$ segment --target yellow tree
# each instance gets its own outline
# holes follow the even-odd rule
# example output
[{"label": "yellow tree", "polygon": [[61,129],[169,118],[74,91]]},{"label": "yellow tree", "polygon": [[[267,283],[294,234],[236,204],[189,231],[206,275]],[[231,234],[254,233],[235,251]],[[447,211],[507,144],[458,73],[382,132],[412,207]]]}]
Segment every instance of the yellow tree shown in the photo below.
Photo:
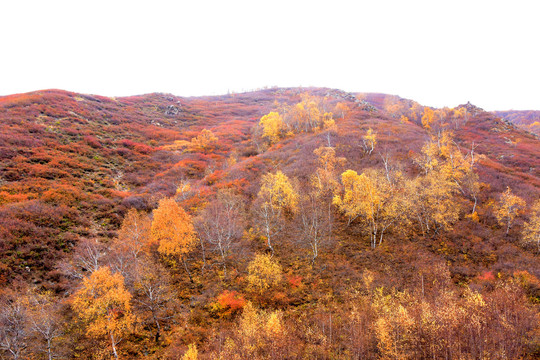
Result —
[{"label": "yellow tree", "polygon": [[389,182],[386,176],[379,171],[369,170],[359,175],[354,170],[348,170],[342,174],[342,181],[344,190],[343,195],[335,195],[334,202],[338,208],[349,217],[349,223],[360,215],[368,225],[371,247],[374,248],[382,243],[385,231],[397,221],[400,219],[400,211],[401,201],[395,186]]},{"label": "yellow tree", "polygon": [[406,117],[409,112],[410,102],[400,98],[396,96],[386,96],[384,100],[383,107],[386,112],[391,116],[396,119],[401,118],[405,116]]},{"label": "yellow tree", "polygon": [[411,349],[414,343],[414,318],[404,306],[394,299],[383,301],[387,303],[380,307],[379,300],[376,295],[374,302],[374,308],[378,310],[379,316],[374,325],[375,332],[378,342],[377,347],[379,350],[382,359],[404,359],[411,358],[407,355],[411,353]]},{"label": "yellow tree", "polygon": [[181,259],[191,281],[192,281],[191,274],[188,269],[185,259],[186,254],[191,251],[197,241],[196,234],[191,217],[172,198],[165,198],[160,201],[157,209],[153,210],[153,219],[151,227],[151,241],[158,243],[158,252],[164,256],[177,257]]},{"label": "yellow tree", "polygon": [[281,230],[284,220],[291,217],[297,211],[298,203],[298,195],[288,177],[279,170],[274,174],[270,173],[263,175],[262,180],[261,188],[258,194],[256,210],[261,222],[261,227],[266,238],[268,248],[274,253],[272,238]]},{"label": "yellow tree", "polygon": [[313,151],[317,158],[319,166],[312,177],[311,182],[318,191],[324,194],[332,194],[339,184],[337,178],[337,174],[338,168],[344,164],[345,158],[336,156],[335,147],[328,147],[322,146]]},{"label": "yellow tree", "polygon": [[421,119],[422,125],[425,129],[430,130],[435,120],[435,111],[427,107],[424,107],[424,111]]},{"label": "yellow tree", "polygon": [[422,148],[421,155],[416,157],[415,161],[424,171],[426,175],[433,171],[437,171],[449,181],[454,183],[457,188],[463,195],[471,198],[474,202],[472,214],[476,213],[477,197],[480,190],[480,185],[477,174],[474,171],[474,167],[479,156],[474,153],[475,147],[474,142],[470,151],[464,155],[461,150],[454,141],[452,132],[444,130],[434,135],[426,142]]},{"label": "yellow tree", "polygon": [[366,133],[363,137],[363,146],[365,151],[368,155],[372,153],[377,142],[376,137],[377,139],[377,134],[372,130],[374,129],[369,128]]},{"label": "yellow tree", "polygon": [[361,213],[361,196],[362,190],[360,177],[356,171],[352,170],[346,170],[341,176],[342,178],[343,194],[337,194],[334,196],[333,203],[337,206],[339,210],[347,216],[349,226]]},{"label": "yellow tree", "polygon": [[344,103],[342,102],[338,102],[340,103],[337,103],[334,109],[334,112],[342,119],[344,118],[346,114],[350,111],[349,107]]},{"label": "yellow tree", "polygon": [[184,151],[193,152],[200,151],[204,151],[213,148],[218,142],[218,138],[214,135],[212,131],[207,129],[203,129],[200,134],[193,138],[189,141],[183,140],[176,140],[173,144],[165,146],[166,149],[171,150],[180,150],[187,149]]},{"label": "yellow tree", "polygon": [[281,311],[272,311],[259,310],[249,301],[244,308],[231,337],[226,340],[224,345],[218,354],[214,354],[213,358],[237,360],[242,359],[282,359],[287,358],[284,344],[286,340],[287,332]]},{"label": "yellow tree", "polygon": [[406,188],[406,195],[408,214],[412,220],[417,220],[424,235],[431,232],[437,232],[442,229],[447,230],[451,229],[454,222],[458,219],[460,210],[458,205],[454,200],[454,195],[457,190],[457,185],[453,182],[449,180],[439,171],[432,171],[428,174],[408,182]]},{"label": "yellow tree", "polygon": [[217,144],[218,140],[218,139],[211,130],[205,129],[203,129],[199,135],[193,138],[192,138],[191,142],[193,150],[205,150],[211,148]]},{"label": "yellow tree", "polygon": [[77,291],[74,296],[72,306],[75,311],[78,315],[87,325],[87,334],[91,336],[105,336],[109,337],[115,359],[119,359],[116,347],[121,340],[121,337],[128,333],[132,327],[135,320],[133,313],[132,315],[131,294],[124,288],[124,278],[119,273],[113,274],[108,267],[102,267],[83,280],[82,288]]},{"label": "yellow tree", "polygon": [[278,142],[280,138],[282,132],[284,128],[283,118],[279,113],[275,112],[271,112],[268,114],[263,116],[260,120],[259,124],[263,129],[263,137],[268,139],[272,144]]},{"label": "yellow tree", "polygon": [[530,212],[530,216],[529,221],[525,223],[523,231],[523,242],[526,244],[536,244],[538,250],[540,253],[540,200],[537,200],[533,205]]},{"label": "yellow tree", "polygon": [[516,217],[519,213],[525,206],[525,201],[521,198],[513,194],[510,188],[508,186],[506,191],[500,195],[500,199],[495,208],[495,215],[500,225],[502,226],[506,225],[506,234],[508,234],[512,224]]},{"label": "yellow tree", "polygon": [[151,221],[148,215],[135,209],[130,209],[124,218],[120,229],[112,247],[113,253],[115,253],[117,257],[122,256],[125,261],[131,261],[134,259],[138,258],[143,251],[148,250],[150,243],[150,237]]},{"label": "yellow tree", "polygon": [[322,116],[324,112],[321,108],[319,99],[308,94],[302,94],[302,101],[298,103],[290,109],[290,111],[287,115],[289,123],[295,131],[299,132],[303,131],[308,132],[313,130],[320,126],[322,122]]},{"label": "yellow tree", "polygon": [[248,264],[248,274],[247,279],[249,288],[254,290],[262,294],[266,290],[273,288],[280,284],[282,280],[282,268],[270,255],[262,254],[257,254],[253,260]]}]

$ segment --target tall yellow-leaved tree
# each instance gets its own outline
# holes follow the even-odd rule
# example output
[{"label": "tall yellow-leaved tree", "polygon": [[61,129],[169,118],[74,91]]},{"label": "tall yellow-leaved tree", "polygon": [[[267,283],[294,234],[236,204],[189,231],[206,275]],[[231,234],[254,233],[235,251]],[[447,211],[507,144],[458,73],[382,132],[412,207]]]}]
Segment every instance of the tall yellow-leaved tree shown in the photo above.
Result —
[{"label": "tall yellow-leaved tree", "polygon": [[372,128],[369,128],[366,133],[362,138],[363,142],[363,146],[366,153],[366,154],[370,155],[373,151],[377,142],[376,137],[377,139],[377,134],[374,132]]},{"label": "tall yellow-leaved tree", "polygon": [[495,208],[495,216],[501,226],[506,225],[506,234],[508,234],[512,224],[519,213],[525,206],[525,201],[521,198],[513,194],[510,188],[508,186],[506,191],[500,195],[500,199]]},{"label": "tall yellow-leaved tree", "polygon": [[151,239],[158,244],[158,251],[161,255],[181,259],[191,281],[192,281],[191,274],[188,269],[185,259],[186,254],[191,251],[197,241],[196,234],[190,215],[185,212],[183,208],[178,205],[174,199],[170,198],[165,198],[160,201],[157,209],[153,210],[153,219],[151,227]]},{"label": "tall yellow-leaved tree", "polygon": [[268,114],[263,116],[260,120],[259,124],[263,129],[263,137],[268,139],[272,144],[278,142],[282,132],[284,128],[283,118],[279,113],[275,112],[271,112]]},{"label": "tall yellow-leaved tree", "polygon": [[532,244],[537,246],[537,251],[540,252],[540,200],[537,200],[533,205],[530,212],[530,216],[529,221],[525,223],[523,230],[523,242],[526,244]]},{"label": "tall yellow-leaved tree", "polygon": [[259,225],[262,230],[266,240],[268,248],[274,253],[274,250],[272,241],[274,236],[281,230],[284,220],[291,217],[297,211],[298,203],[298,195],[288,177],[279,170],[275,174],[269,173],[262,176],[262,181],[261,188],[258,194],[256,210],[261,224]]},{"label": "tall yellow-leaved tree", "polygon": [[401,214],[400,210],[401,202],[394,184],[390,183],[385,175],[377,171],[369,170],[359,175],[354,170],[347,170],[342,175],[343,193],[339,194],[334,197],[334,203],[338,208],[342,212],[349,218],[349,224],[360,215],[367,224],[370,234],[371,247],[374,248],[382,243],[384,232],[400,218]]},{"label": "tall yellow-leaved tree", "polygon": [[102,267],[83,280],[83,286],[74,296],[72,306],[77,314],[87,326],[87,334],[91,336],[103,337],[107,336],[110,340],[114,357],[118,360],[117,346],[123,336],[129,332],[133,325],[135,318],[132,312],[131,300],[132,296],[124,285],[124,278],[118,273],[113,274],[108,267]]}]

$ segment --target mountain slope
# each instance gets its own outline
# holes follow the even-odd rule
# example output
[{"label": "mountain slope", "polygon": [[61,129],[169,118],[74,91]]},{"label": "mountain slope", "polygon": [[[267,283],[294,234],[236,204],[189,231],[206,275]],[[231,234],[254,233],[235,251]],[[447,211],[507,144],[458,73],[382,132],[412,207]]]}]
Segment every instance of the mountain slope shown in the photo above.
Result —
[{"label": "mountain slope", "polygon": [[[122,224],[134,208],[148,221],[163,198],[174,198],[194,220],[200,238],[182,262],[151,251],[144,268],[158,269],[170,292],[157,334],[149,312],[135,306],[139,322],[120,347],[124,358],[177,359],[191,342],[199,345],[201,358],[372,358],[399,356],[414,358],[443,356],[435,345],[442,336],[435,328],[421,328],[430,320],[448,325],[445,335],[460,347],[443,344],[447,356],[496,357],[506,350],[506,356],[534,358],[538,352],[538,302],[540,298],[540,269],[537,251],[521,243],[523,224],[530,219],[532,203],[540,198],[540,139],[505,120],[466,103],[427,125],[423,115],[431,110],[412,101],[383,94],[355,94],[333,89],[313,88],[285,88],[219,96],[190,98],[159,94],[114,98],[50,90],[0,97],[0,283],[7,289],[17,289],[24,284],[40,290],[49,290],[66,304],[62,316],[77,319],[71,305],[81,277],[91,277],[92,268],[78,264],[86,249],[94,251],[96,265],[113,267],[123,234]],[[429,143],[436,149],[451,131],[453,136],[446,146],[454,148],[469,162],[474,155],[474,172],[478,177],[478,193],[474,198],[458,184],[451,199],[457,214],[450,227],[424,233],[410,206],[374,249],[370,246],[369,221],[365,215],[351,221],[330,201],[344,189],[341,173],[348,169],[367,174],[375,170],[399,180],[397,196],[404,195],[417,180],[427,178],[424,160]],[[266,175],[282,171],[299,194],[299,212],[283,213],[272,259],[281,266],[282,278],[278,285],[260,293],[249,285],[254,257],[270,252],[261,225],[259,192]],[[238,227],[229,252],[220,254],[214,238],[204,238],[204,220],[210,222],[225,209],[207,215],[217,201],[232,194],[238,203]],[[331,147],[337,156],[333,191],[310,208],[306,198],[321,165],[315,150]],[[73,357],[88,358],[98,344],[106,350],[108,341],[86,335],[81,318],[65,330],[65,338],[78,346],[64,350]],[[316,259],[303,231],[307,215],[321,207],[329,201],[327,228]],[[507,187],[526,202],[507,234],[495,217],[497,203]],[[258,121],[272,111],[279,112],[286,122],[275,141],[268,140]],[[259,325],[257,349],[246,350],[241,329],[250,319]],[[306,108],[320,115],[334,113],[329,125],[307,126]],[[141,274],[125,280],[137,304],[142,304],[141,288],[133,285]],[[277,324],[273,339],[264,337],[266,317]],[[464,327],[478,335],[465,341],[458,334]],[[471,320],[476,313],[484,316],[479,331]],[[369,133],[377,134],[372,151],[366,139]],[[265,311],[248,310],[247,300]],[[442,321],[446,313],[455,314],[455,320]],[[393,338],[390,348],[382,340]],[[401,354],[387,352],[398,348]]]}]

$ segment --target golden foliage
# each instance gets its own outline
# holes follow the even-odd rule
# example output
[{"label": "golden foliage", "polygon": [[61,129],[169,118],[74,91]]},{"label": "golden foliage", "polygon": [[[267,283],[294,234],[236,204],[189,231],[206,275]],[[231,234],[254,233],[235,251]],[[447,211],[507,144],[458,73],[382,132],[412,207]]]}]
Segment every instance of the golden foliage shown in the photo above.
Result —
[{"label": "golden foliage", "polygon": [[363,143],[364,149],[367,154],[371,154],[374,149],[374,148],[377,143],[377,135],[373,130],[372,128],[369,128],[366,133],[363,137]]},{"label": "golden foliage", "polygon": [[[305,93],[301,95],[301,101],[291,106],[280,104],[275,104],[275,107],[283,114],[281,131],[286,129],[287,134],[306,132],[312,132],[318,130],[335,130],[336,126],[332,112],[327,111],[326,98],[314,96]],[[336,111],[340,112],[343,119],[345,112],[349,110],[345,104],[337,104]]]},{"label": "golden foliage", "polygon": [[213,146],[218,143],[218,138],[214,135],[212,131],[207,129],[203,129],[200,134],[193,138],[192,138],[191,142],[193,147],[200,150],[205,150],[212,147]]},{"label": "golden foliage", "polygon": [[407,208],[409,209],[411,217],[419,222],[423,233],[436,232],[441,229],[450,230],[454,222],[458,220],[460,208],[454,198],[454,194],[457,190],[457,184],[451,181],[443,174],[439,171],[433,171],[428,174],[411,181],[407,182]]},{"label": "golden foliage", "polygon": [[298,195],[287,176],[280,171],[275,174],[269,173],[262,176],[262,184],[257,198],[256,213],[260,220],[257,227],[264,235],[268,247],[274,254],[273,241],[273,237],[280,232],[283,226],[283,221],[291,218],[293,214],[297,212],[298,204]]},{"label": "golden foliage", "polygon": [[383,289],[379,288],[375,291],[372,305],[378,317],[375,323],[375,331],[378,343],[377,346],[383,359],[408,359],[413,341],[413,334],[415,322],[408,309],[401,303],[408,303],[409,299],[409,295],[404,292],[394,292],[388,295],[383,294]]},{"label": "golden foliage", "polygon": [[507,235],[512,224],[516,217],[519,213],[525,206],[525,201],[521,198],[513,194],[509,186],[507,190],[501,194],[499,202],[495,205],[495,212],[494,214],[498,221],[501,226],[506,225],[506,233]]},{"label": "golden foliage", "polygon": [[220,358],[227,359],[243,359],[247,358],[260,359],[266,359],[283,358],[278,355],[280,351],[280,347],[286,338],[287,332],[283,320],[282,313],[279,311],[267,312],[269,311],[259,310],[249,301],[244,308],[232,338],[227,339],[223,350],[220,355]]},{"label": "golden foliage", "polygon": [[435,111],[427,107],[424,107],[424,111],[421,119],[422,125],[425,129],[430,130],[434,121],[435,121]]},{"label": "golden foliage", "polygon": [[160,200],[158,208],[153,211],[153,219],[151,227],[151,237],[152,241],[158,244],[158,252],[167,256],[182,256],[190,251],[196,241],[196,235],[191,217],[178,205],[174,199],[170,198]]},{"label": "golden foliage", "polygon": [[150,244],[150,237],[151,221],[146,213],[138,211],[135,209],[130,209],[124,218],[120,229],[118,233],[118,238],[115,242],[114,246],[115,250],[131,254],[135,259],[143,250],[147,249]]},{"label": "golden foliage", "polygon": [[312,184],[319,193],[331,193],[338,187],[337,174],[337,168],[345,164],[345,158],[336,156],[335,147],[328,147],[322,146],[313,151],[318,158],[319,165],[311,179]]},{"label": "golden foliage", "polygon": [[197,360],[198,358],[198,352],[197,348],[195,344],[189,344],[188,349],[184,354],[182,357],[182,360]]},{"label": "golden foliage", "polygon": [[447,130],[443,130],[434,135],[426,142],[422,148],[421,155],[416,157],[414,160],[424,171],[426,175],[432,172],[437,172],[449,182],[453,183],[458,191],[471,198],[474,202],[472,213],[476,212],[477,197],[480,191],[480,184],[478,180],[478,175],[474,172],[474,168],[476,161],[484,156],[474,154],[474,144],[470,151],[465,156],[453,140],[453,133]]},{"label": "golden foliage", "polygon": [[75,293],[73,300],[72,306],[77,314],[87,326],[87,334],[91,336],[107,336],[117,338],[129,332],[133,325],[135,318],[132,312],[131,300],[132,296],[124,286],[124,279],[121,274],[117,273],[113,274],[108,267],[102,267],[83,280],[83,284],[81,289]]},{"label": "golden foliage", "polygon": [[207,150],[213,148],[218,143],[218,139],[211,130],[203,129],[200,134],[193,138],[189,141],[183,140],[177,140],[172,144],[164,147],[165,149],[170,150],[180,150],[184,149],[190,152],[199,152]]},{"label": "golden foliage", "polygon": [[384,233],[390,226],[398,220],[401,215],[400,207],[402,202],[394,185],[379,171],[369,170],[359,175],[354,170],[347,170],[342,175],[343,195],[336,194],[334,198],[333,202],[338,208],[342,212],[349,218],[349,223],[360,216],[367,222],[370,233],[371,246],[376,248],[377,242],[381,245]]},{"label": "golden foliage", "polygon": [[270,255],[262,254],[257,254],[253,260],[248,264],[248,274],[247,279],[249,288],[262,294],[266,290],[276,287],[282,282],[282,268]]},{"label": "golden foliage", "polygon": [[278,209],[286,214],[292,214],[297,211],[298,199],[298,194],[294,189],[291,182],[287,176],[278,170],[275,174],[269,173],[262,176],[262,184],[258,196],[275,209]]},{"label": "golden foliage", "polygon": [[536,244],[538,252],[540,249],[540,200],[536,200],[532,206],[530,213],[530,217],[528,222],[525,222],[522,234],[523,238],[523,242],[526,244]]},{"label": "golden foliage", "polygon": [[263,129],[263,137],[268,139],[272,144],[278,142],[284,129],[283,118],[279,113],[275,112],[271,112],[268,114],[263,116],[260,120],[259,124]]},{"label": "golden foliage", "polygon": [[335,107],[334,110],[334,111],[339,117],[343,119],[345,116],[350,110],[348,106],[344,103],[342,102],[338,102]]}]

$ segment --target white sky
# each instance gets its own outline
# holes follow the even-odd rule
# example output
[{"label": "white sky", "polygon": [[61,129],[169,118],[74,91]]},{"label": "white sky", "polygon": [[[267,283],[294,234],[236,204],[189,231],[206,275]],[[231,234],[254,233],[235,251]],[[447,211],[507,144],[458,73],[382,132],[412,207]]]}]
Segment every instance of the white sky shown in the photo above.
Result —
[{"label": "white sky", "polygon": [[540,1],[429,0],[307,1],[233,1],[158,1],[82,0],[58,1],[1,0],[0,8],[0,95],[52,88],[110,96],[121,96],[157,92],[166,92],[181,96],[222,94],[232,90],[238,92],[268,86],[323,86],[358,92],[380,92],[399,95],[432,106],[453,106],[469,101],[488,110],[521,109],[540,109]]}]

